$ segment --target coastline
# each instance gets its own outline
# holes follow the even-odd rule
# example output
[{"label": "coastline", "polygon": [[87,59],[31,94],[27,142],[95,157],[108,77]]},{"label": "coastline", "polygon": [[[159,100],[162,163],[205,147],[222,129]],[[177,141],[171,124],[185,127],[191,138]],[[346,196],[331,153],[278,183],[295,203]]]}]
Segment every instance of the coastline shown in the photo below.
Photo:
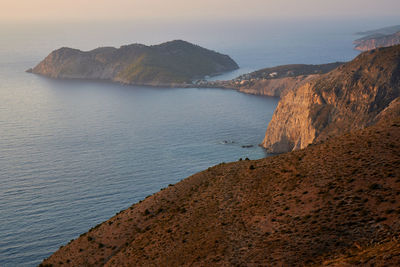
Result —
[{"label": "coastline", "polygon": [[155,89],[164,88],[177,89],[182,88],[213,89],[232,90],[246,94],[260,96],[276,97],[278,98],[281,96],[277,95],[265,94],[257,92],[252,92],[243,90],[239,87],[234,86],[230,85],[230,81],[224,81],[210,82],[206,84],[184,83],[130,83],[115,81],[108,79],[99,79],[77,78],[56,78],[41,74],[37,73],[33,73],[29,68],[26,73],[37,75],[43,78],[56,81],[87,82],[99,83],[119,85],[135,87],[136,86],[152,88],[157,88]]},{"label": "coastline", "polygon": [[[267,51],[271,50],[271,49],[272,48],[268,46],[268,42],[263,43],[263,50],[258,50],[248,54],[246,54],[248,49],[246,46],[246,42],[242,43],[238,42],[235,44],[235,47],[241,47],[239,53],[236,52],[238,51],[233,50],[234,51],[231,53],[232,52],[226,53],[235,56],[235,61],[236,59],[240,60],[237,62],[244,64],[242,65],[248,66],[254,64],[256,65],[254,66],[258,66],[257,69],[264,66],[259,63],[260,61],[265,62],[268,64],[277,65],[284,64],[288,62],[304,62],[308,60],[312,63],[312,62],[317,63],[330,62],[333,57],[333,60],[348,60],[354,55],[351,53],[347,53],[345,57],[342,57],[342,55],[337,55],[340,54],[334,51],[342,51],[339,49],[332,49],[332,47],[335,48],[344,46],[342,44],[338,45],[335,45],[322,48],[324,49],[318,50],[318,48],[315,54],[316,55],[317,55],[319,56],[318,57],[311,54],[309,55],[307,54],[307,50],[303,48],[303,50],[301,47],[294,49],[291,50],[291,48],[289,45],[288,50],[291,51],[296,51],[296,54],[293,54],[292,52],[291,56],[295,58],[294,59],[293,61],[291,57],[285,56],[285,51],[284,49],[279,50],[272,50],[275,53],[271,53],[263,52],[264,50]],[[62,38],[65,36],[65,33],[59,30],[58,31],[59,25],[56,26],[58,27],[54,27],[58,30],[54,32],[55,33],[53,40],[55,42],[52,42],[48,41],[48,36],[53,36],[51,33],[46,33],[46,35],[40,36],[42,35],[37,35],[33,36],[32,33],[28,34],[21,35],[21,36],[25,36],[25,38],[17,41],[21,42],[20,43],[19,47],[14,44],[13,49],[14,47],[16,48],[9,51],[11,52],[7,52],[7,54],[3,63],[4,67],[3,69],[9,68],[11,70],[3,73],[5,73],[5,76],[3,76],[7,79],[4,80],[2,80],[6,83],[1,85],[5,86],[9,86],[10,83],[7,80],[8,76],[7,78],[7,73],[12,73],[13,74],[17,72],[20,73],[23,73],[24,69],[28,67],[29,66],[33,66],[33,65],[35,62],[36,64],[39,59],[37,55],[44,55],[49,51],[51,51],[54,47],[58,47],[66,44],[65,39]],[[71,38],[71,42],[72,40],[71,44],[76,45],[82,47],[86,47],[88,50],[90,47],[94,47],[99,43],[103,43],[108,41],[106,40],[113,40],[113,42],[118,43],[125,42],[126,39],[122,40],[124,41],[118,41],[121,39],[115,38],[114,39],[115,35],[111,36],[107,35],[107,28],[105,27],[102,28],[102,31],[101,38],[95,39],[90,39],[90,43],[86,38],[79,38],[75,40],[72,39],[79,31],[82,31],[82,28],[78,28],[78,26],[72,33],[72,30],[68,33]],[[42,85],[46,86],[43,88],[47,88],[47,91],[50,91],[48,87],[47,86],[49,85],[55,89],[55,90],[52,91],[59,91],[54,93],[56,93],[56,94],[61,91],[57,87],[58,85],[53,83],[47,82],[43,82],[39,80],[41,79],[37,79],[32,76],[33,77],[29,77],[27,74],[27,77],[23,77],[24,75],[22,74],[22,75],[17,77],[17,75],[14,77],[22,80],[25,81],[25,84],[37,91],[35,92],[40,92],[39,87],[38,89],[37,85]],[[47,245],[52,242],[54,243],[52,244],[56,243],[56,246],[53,245],[53,247],[49,246],[47,247],[51,247],[51,249],[47,249],[47,252],[51,251],[55,248],[58,248],[59,245],[66,243],[73,237],[66,235],[63,233],[61,233],[59,234],[61,235],[64,234],[64,235],[64,239],[62,239],[62,241],[54,239],[51,237],[49,238],[48,236],[51,236],[52,232],[51,234],[51,231],[47,231],[50,228],[52,228],[52,224],[46,225],[47,224],[43,224],[42,227],[42,229],[46,230],[46,231],[49,235],[42,235],[40,236],[32,234],[33,237],[38,239],[43,237],[44,238],[47,236],[47,239],[48,241],[43,242],[48,244],[45,245]],[[92,222],[90,226],[84,224],[83,223],[84,227],[77,227],[74,229],[79,229],[77,233],[83,232],[83,230],[85,231],[97,223],[96,218],[103,218],[94,212],[92,217],[88,219],[86,217],[84,220]],[[116,85],[120,85],[126,87],[127,87],[127,90],[124,89],[124,91],[134,91],[128,88],[131,87],[136,86],[123,83],[109,81],[103,80],[85,80],[79,79],[81,80],[77,80],[78,82],[85,81],[100,83],[107,83]],[[29,62],[32,62],[32,63],[28,64],[21,64],[23,65],[27,65],[22,68],[18,66],[13,69],[13,66],[7,66],[7,62],[13,62],[14,58],[17,61],[25,60],[25,58],[21,58],[24,56],[27,57],[27,55],[29,56],[28,59]],[[122,204],[115,205],[111,213],[108,210],[108,213],[106,213],[106,211],[103,213],[110,214],[112,215],[116,213],[115,212],[113,212],[121,209],[121,205],[123,207],[125,207],[126,203],[127,202],[121,201]],[[2,254],[2,258],[7,260],[7,256],[8,258],[11,254],[12,253],[14,255],[18,255],[19,251],[15,250],[16,249],[11,249],[10,251],[4,254]],[[209,88],[217,89],[226,90],[224,89],[234,90],[240,92],[237,88],[227,88],[215,87],[211,87]],[[242,40],[254,40],[251,38],[246,38],[248,37],[247,35],[244,39],[243,36],[240,36],[239,41]],[[39,37],[42,38],[42,36],[44,41],[42,41],[40,42],[40,46],[36,44],[39,42],[35,42],[36,39],[39,39]],[[186,88],[202,88],[204,87],[188,85],[187,86]],[[11,219],[17,218],[18,214],[15,214],[15,215],[11,213],[12,214],[8,217]],[[71,225],[77,225],[80,223],[79,220],[74,220],[76,221],[72,221]],[[54,102],[58,105],[62,102],[62,98],[58,99],[56,98],[54,99],[58,101]],[[29,207],[29,205],[23,203],[21,207],[19,207],[19,210],[23,210],[23,207]],[[152,88],[158,89],[160,86],[154,86],[150,85],[147,87]],[[128,198],[126,195],[121,195],[121,199],[123,198],[127,199],[132,196],[129,195]],[[101,209],[102,209],[102,206],[111,206],[109,203],[107,204],[103,205],[99,205],[101,206],[96,208]],[[7,117],[10,118],[10,122],[12,122],[12,120],[15,120],[15,117],[11,116]],[[218,45],[220,45],[219,47],[222,47],[222,42],[221,44],[217,44],[217,42],[215,42],[215,46],[213,47],[218,47]],[[13,85],[15,85],[20,86],[20,84],[13,80]],[[82,118],[84,118],[85,113],[85,110],[82,110],[81,114],[82,114]],[[327,53],[319,55],[318,54],[319,51],[324,51]],[[23,239],[25,238],[22,239],[22,244],[30,244]],[[80,91],[79,93],[73,92],[76,90],[72,90],[72,94],[79,95],[80,95]],[[19,163],[23,162],[23,159],[17,159],[16,163],[17,162]],[[13,53],[14,50],[14,52],[17,50],[21,51],[21,54],[20,53],[16,54]],[[176,85],[172,87],[170,86],[167,87],[171,88],[180,88],[180,86],[176,86]],[[133,37],[136,38],[140,39],[137,34],[133,34]],[[34,42],[28,42],[25,39],[26,39],[29,39],[30,37],[33,41]],[[265,36],[265,39],[268,40],[269,36],[268,32]],[[185,174],[184,176],[180,175],[178,175],[179,178],[189,176]],[[283,60],[278,58],[281,57],[281,53],[280,55],[281,50],[283,50],[282,55]],[[14,228],[10,227],[7,228],[7,224],[5,225],[6,229],[11,229],[10,230],[10,231]],[[312,29],[312,27],[301,27],[304,29],[308,29],[308,28]],[[86,33],[80,35],[81,37],[85,37],[86,35]],[[149,168],[147,169],[151,170],[151,166],[147,166],[144,168]],[[19,239],[18,235],[15,235],[15,240]],[[29,49],[25,49],[27,44],[29,44]],[[71,114],[75,114],[76,117],[81,116],[78,114],[73,113]],[[98,86],[100,84],[94,84],[93,88],[94,87]],[[80,40],[84,41],[85,39],[85,41],[82,45],[82,41],[80,44]],[[315,40],[314,40],[312,44],[314,45],[316,43]],[[265,131],[265,130],[266,124],[262,131],[266,132]],[[21,193],[21,197],[18,198],[17,201],[24,195],[22,194]],[[113,88],[117,88],[117,90],[119,90],[118,86],[116,87],[111,87]],[[158,191],[158,187],[157,189],[153,190],[154,192]],[[135,201],[129,202],[132,203],[136,202],[136,198],[135,197]],[[102,107],[100,107],[96,110],[101,110]],[[76,173],[75,176],[79,176],[79,173]],[[72,189],[71,192],[73,191],[77,191],[76,189]],[[70,217],[74,216],[73,214],[69,214]],[[43,245],[44,244],[38,244],[40,245],[36,247],[39,247]],[[307,35],[305,37],[303,36],[301,37],[307,39]],[[110,125],[104,125],[104,127],[108,127]],[[11,175],[20,175],[17,173],[13,174]],[[36,253],[36,251],[32,249],[33,253]],[[15,40],[12,38],[10,38],[10,41]],[[67,87],[69,86],[60,85],[63,87]],[[28,94],[28,97],[32,97],[33,96]],[[48,215],[44,213],[43,216],[48,216]],[[328,42],[324,45],[330,45]],[[319,62],[318,60],[323,60],[323,62]],[[114,178],[117,179],[117,173]],[[51,215],[51,218],[54,218],[54,215]],[[329,40],[329,36],[327,36],[327,40]],[[38,105],[38,111],[40,106],[41,107],[42,106]],[[78,106],[73,106],[73,108],[76,108]],[[107,195],[105,195],[105,199],[107,199]],[[141,195],[140,199],[144,198],[144,196],[142,197]],[[34,58],[34,62],[33,62],[32,61],[32,58]],[[24,84],[22,84],[21,87],[23,88]],[[159,150],[164,149],[162,148],[158,148]],[[48,194],[45,191],[44,195]],[[211,36],[209,35],[207,35],[207,38]],[[300,56],[298,55],[307,55],[305,56]],[[74,80],[67,80],[72,82]],[[88,87],[85,83],[85,86],[83,87]],[[69,208],[69,206],[67,206],[65,209]],[[91,94],[91,96],[94,96],[94,94]],[[89,133],[88,137],[91,137]],[[207,166],[211,166],[213,164],[211,164]],[[76,234],[77,237],[80,234]],[[131,33],[131,31],[129,31],[129,32],[130,35]],[[282,48],[286,47],[283,45]],[[93,207],[95,206],[92,202]],[[230,26],[228,27],[231,27],[231,24],[229,24]],[[281,32],[283,33],[284,31],[282,30]],[[129,33],[127,31],[124,33]],[[18,90],[14,90],[17,92],[18,92]],[[255,93],[254,95],[259,95]],[[42,132],[45,134],[46,134],[46,132]],[[253,55],[256,54],[257,54],[257,56]],[[17,69],[16,72],[14,69]],[[22,95],[22,91],[20,90],[21,91],[21,95]],[[43,117],[46,117],[44,114]],[[229,50],[227,51],[233,51],[231,50]],[[23,51],[25,52],[22,53],[22,50]],[[297,55],[297,51],[299,51],[298,53]],[[46,77],[47,79],[50,77]],[[63,89],[67,89],[69,88],[65,88]],[[102,90],[100,87],[100,91]],[[21,96],[15,95],[19,97]],[[261,111],[265,113],[267,112]],[[36,113],[32,113],[30,114],[34,114]],[[254,143],[255,145],[258,143]],[[234,158],[238,158],[240,157],[236,157]],[[138,86],[140,86],[141,85],[136,85]],[[97,129],[101,129],[101,126],[100,128]],[[252,158],[253,160],[253,157],[249,157]],[[271,29],[271,27],[268,28]],[[239,54],[242,53],[242,55]],[[86,93],[85,90],[84,93]],[[36,117],[39,118],[39,116]],[[267,123],[267,121],[264,122]],[[196,138],[196,136],[193,137]],[[153,145],[156,146],[156,145],[157,144]],[[179,166],[176,167],[179,168]],[[121,28],[120,26],[119,29]],[[124,34],[127,35],[128,35],[128,34]],[[260,42],[261,43],[262,39]],[[282,42],[283,43],[284,45],[284,42]],[[114,44],[109,44],[112,45]],[[301,50],[296,50],[299,49]],[[332,58],[331,56],[332,53]],[[329,55],[328,57],[326,56]],[[41,76],[44,77],[46,76]],[[52,79],[54,78],[49,78]],[[51,111],[53,110],[48,110]],[[19,113],[14,113],[17,114]],[[191,172],[194,173],[196,172]],[[82,177],[85,178],[87,177]],[[173,180],[172,183],[174,182]],[[61,195],[60,198],[62,197]],[[95,219],[92,218],[94,217]],[[47,42],[46,40],[47,38]]]}]

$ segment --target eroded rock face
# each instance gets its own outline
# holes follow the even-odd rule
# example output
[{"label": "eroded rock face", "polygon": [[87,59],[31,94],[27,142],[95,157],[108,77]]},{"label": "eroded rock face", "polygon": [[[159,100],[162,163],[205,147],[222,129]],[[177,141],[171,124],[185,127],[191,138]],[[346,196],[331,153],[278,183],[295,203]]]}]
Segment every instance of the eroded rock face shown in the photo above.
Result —
[{"label": "eroded rock face", "polygon": [[380,118],[386,117],[379,114],[390,106],[390,113],[396,112],[398,98],[400,89],[400,45],[387,48],[383,48],[364,53],[352,61],[315,80],[287,93],[280,101],[268,128],[262,144],[267,150],[273,153],[280,153],[303,148],[314,142],[322,141],[330,137],[344,133],[354,129],[363,128],[375,123]]},{"label": "eroded rock face", "polygon": [[270,152],[279,153],[290,151],[296,148],[302,148],[313,141],[316,135],[316,131],[314,127],[311,127],[311,118],[310,113],[312,104],[313,94],[311,84],[307,83],[296,90],[288,91],[278,104],[277,108],[269,125],[266,136],[263,142],[263,146],[267,148]]},{"label": "eroded rock face", "polygon": [[228,56],[201,47],[181,40],[177,40],[153,46],[147,46],[140,44],[135,44],[123,46],[119,48],[107,47],[99,48],[86,52],[70,48],[61,48],[52,52],[41,62],[28,72],[44,75],[52,78],[75,79],[105,80],[129,84],[163,86],[171,86],[185,84],[190,84],[193,79],[203,77],[207,75],[215,75],[220,73],[237,69],[238,65]]}]

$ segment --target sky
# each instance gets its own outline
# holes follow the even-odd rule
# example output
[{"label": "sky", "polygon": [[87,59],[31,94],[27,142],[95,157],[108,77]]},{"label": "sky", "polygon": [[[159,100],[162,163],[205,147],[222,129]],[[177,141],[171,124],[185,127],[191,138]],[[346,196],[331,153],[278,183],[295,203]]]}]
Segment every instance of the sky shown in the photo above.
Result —
[{"label": "sky", "polygon": [[183,19],[207,19],[211,20],[226,19],[292,18],[344,17],[391,17],[400,15],[400,0],[0,0],[0,20],[26,21],[33,20],[112,20],[145,19],[159,20],[168,19],[178,20]]}]

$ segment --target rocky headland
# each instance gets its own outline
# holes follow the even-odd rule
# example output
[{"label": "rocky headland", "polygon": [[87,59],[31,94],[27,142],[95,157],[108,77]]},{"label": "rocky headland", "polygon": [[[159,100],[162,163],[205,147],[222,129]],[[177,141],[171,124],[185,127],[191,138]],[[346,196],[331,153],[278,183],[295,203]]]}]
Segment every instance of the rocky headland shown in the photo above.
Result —
[{"label": "rocky headland", "polygon": [[330,137],[342,134],[349,131],[366,127],[373,124],[380,118],[387,116],[396,116],[400,111],[399,99],[400,93],[400,45],[387,48],[382,48],[363,53],[353,60],[322,76],[293,90],[287,92],[281,99],[266,132],[262,145],[269,151],[273,153],[279,153],[304,148],[313,143],[325,140]]},{"label": "rocky headland", "polygon": [[135,44],[123,46],[119,48],[109,47],[98,48],[87,52],[76,49],[68,48],[64,47],[54,51],[48,55],[45,59],[32,69],[27,71],[53,78],[70,79],[85,79],[110,81],[134,85],[165,86],[186,86],[191,85],[193,80],[237,69],[238,65],[228,56],[201,47],[182,40],[175,40],[158,45],[148,46],[140,44]]}]

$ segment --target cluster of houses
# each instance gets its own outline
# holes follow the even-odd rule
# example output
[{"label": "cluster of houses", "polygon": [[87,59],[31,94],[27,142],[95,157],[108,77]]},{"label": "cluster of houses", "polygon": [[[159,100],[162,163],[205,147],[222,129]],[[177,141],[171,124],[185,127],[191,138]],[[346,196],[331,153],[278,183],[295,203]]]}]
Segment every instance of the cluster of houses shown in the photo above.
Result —
[{"label": "cluster of houses", "polygon": [[277,72],[273,72],[269,73],[264,72],[264,73],[256,75],[257,74],[245,74],[240,76],[232,81],[234,84],[239,85],[246,85],[252,82],[267,79],[275,78],[279,75],[278,74]]}]

